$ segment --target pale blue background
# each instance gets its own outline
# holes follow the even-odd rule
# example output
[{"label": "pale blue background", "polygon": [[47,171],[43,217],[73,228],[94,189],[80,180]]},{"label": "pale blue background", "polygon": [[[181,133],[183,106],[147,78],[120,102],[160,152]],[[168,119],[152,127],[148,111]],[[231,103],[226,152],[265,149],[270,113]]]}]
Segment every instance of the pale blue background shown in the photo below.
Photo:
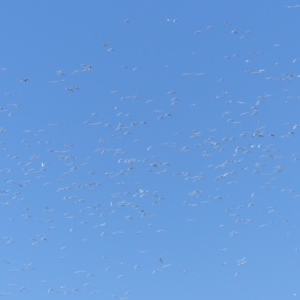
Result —
[{"label": "pale blue background", "polygon": [[227,299],[290,299],[299,297],[299,224],[299,167],[300,57],[299,44],[300,8],[295,1],[75,1],[2,1],[0,24],[1,51],[0,60],[1,142],[0,192],[1,196],[0,236],[1,240],[0,292],[11,299],[46,299],[68,297],[75,299]]}]

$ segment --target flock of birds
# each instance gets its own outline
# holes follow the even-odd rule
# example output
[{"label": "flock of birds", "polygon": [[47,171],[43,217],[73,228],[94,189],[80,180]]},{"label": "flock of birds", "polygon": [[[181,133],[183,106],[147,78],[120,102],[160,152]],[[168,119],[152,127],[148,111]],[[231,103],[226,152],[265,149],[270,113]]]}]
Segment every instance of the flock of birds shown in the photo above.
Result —
[{"label": "flock of birds", "polygon": [[[287,70],[284,74],[270,74],[261,61],[262,66],[254,70],[249,67],[252,60],[259,59],[266,54],[260,48],[243,53],[224,54],[220,59],[224,65],[225,74],[212,80],[214,89],[208,88],[209,97],[202,98],[197,93],[206,75],[205,70],[176,72],[181,84],[169,82],[173,87],[148,98],[139,92],[128,93],[115,89],[88,101],[85,77],[95,87],[100,84],[97,75],[97,63],[82,64],[72,72],[53,70],[54,78],[47,87],[70,101],[61,109],[70,114],[60,119],[56,110],[27,129],[35,115],[28,113],[26,100],[15,103],[14,91],[6,91],[1,102],[2,124],[0,129],[2,154],[0,174],[2,256],[0,296],[33,295],[55,297],[68,295],[80,299],[89,296],[117,299],[147,299],[142,290],[159,299],[160,281],[176,289],[168,280],[182,282],[189,276],[193,286],[214,276],[205,270],[210,268],[236,281],[247,275],[247,268],[260,257],[260,251],[255,246],[255,235],[262,241],[269,239],[266,230],[279,237],[296,233],[297,211],[300,194],[297,183],[300,155],[297,150],[300,123],[294,115],[300,98],[289,89],[300,76]],[[241,32],[230,22],[223,22],[224,34],[234,37],[236,45],[244,42],[256,38],[252,31]],[[232,77],[239,78],[251,81],[250,96],[240,97],[239,83],[226,85]],[[113,48],[109,41],[99,41],[99,52],[110,57],[122,50]],[[191,32],[197,39],[203,35],[208,36],[219,27],[210,26]],[[26,93],[26,88],[34,83],[34,79],[23,77],[15,84]],[[140,68],[122,65],[119,70],[139,75]],[[179,26],[181,20],[166,18],[166,26]],[[280,98],[272,91],[271,84],[281,84]],[[300,250],[295,240],[293,247],[288,246],[291,256]],[[161,73],[168,72],[172,65],[161,65]],[[1,70],[3,76],[14,71],[5,66]],[[266,86],[265,90],[254,97],[256,84],[259,90]],[[298,64],[298,58],[291,57],[289,64]],[[126,18],[124,26],[137,26]],[[197,58],[199,49],[187,54]],[[270,49],[281,48],[275,40]],[[192,96],[185,91],[194,87],[195,92]],[[216,259],[211,264],[205,256]],[[238,67],[236,60],[244,60]],[[50,117],[55,123],[46,123]],[[203,257],[197,258],[202,249]],[[275,67],[281,62],[273,61]]]}]

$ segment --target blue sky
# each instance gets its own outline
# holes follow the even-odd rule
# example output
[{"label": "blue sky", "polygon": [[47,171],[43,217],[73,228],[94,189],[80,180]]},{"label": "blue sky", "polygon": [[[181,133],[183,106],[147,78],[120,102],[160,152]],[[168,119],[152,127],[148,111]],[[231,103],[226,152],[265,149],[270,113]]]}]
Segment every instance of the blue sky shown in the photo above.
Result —
[{"label": "blue sky", "polygon": [[299,280],[300,253],[298,212],[300,207],[299,172],[299,71],[300,58],[297,39],[300,8],[296,1],[53,1],[3,1],[0,23],[1,50],[0,63],[1,160],[0,173],[1,216],[0,221],[1,254],[0,269],[0,296],[16,299],[100,298],[107,299],[294,299],[300,297]]}]

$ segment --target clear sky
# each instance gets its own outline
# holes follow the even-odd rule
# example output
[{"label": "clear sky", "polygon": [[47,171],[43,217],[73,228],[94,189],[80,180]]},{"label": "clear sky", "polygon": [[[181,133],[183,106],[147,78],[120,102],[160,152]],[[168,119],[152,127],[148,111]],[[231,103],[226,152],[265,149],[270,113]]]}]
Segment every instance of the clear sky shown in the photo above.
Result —
[{"label": "clear sky", "polygon": [[300,52],[299,46],[300,4],[296,1],[170,1],[156,0],[104,1],[21,0],[2,2],[0,24],[1,51],[0,60],[0,154],[0,236],[1,248],[0,271],[0,295],[12,299],[130,299],[134,300],[229,299],[257,300],[270,299],[296,299],[300,297],[300,243],[299,239],[300,179],[300,118]]}]

